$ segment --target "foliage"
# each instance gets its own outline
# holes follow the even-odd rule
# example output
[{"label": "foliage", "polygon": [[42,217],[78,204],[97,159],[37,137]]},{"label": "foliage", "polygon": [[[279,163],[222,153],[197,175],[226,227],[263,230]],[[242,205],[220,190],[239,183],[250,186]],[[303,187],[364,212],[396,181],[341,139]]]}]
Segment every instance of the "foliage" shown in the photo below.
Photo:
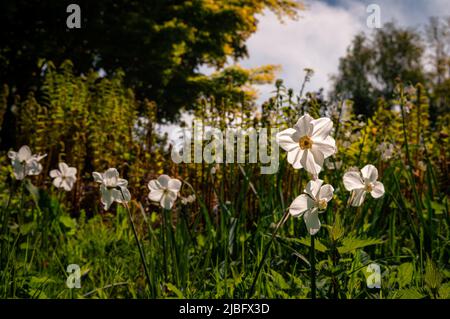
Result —
[{"label": "foliage", "polygon": [[[16,62],[0,63],[2,75],[17,71],[0,90],[0,118],[3,146],[9,146],[0,153],[0,297],[9,298],[312,298],[311,282],[317,283],[318,298],[450,298],[450,235],[448,202],[449,186],[449,115],[445,110],[449,90],[440,25],[432,24],[430,29],[439,66],[429,76],[417,63],[423,49],[414,32],[389,26],[367,43],[365,36],[359,35],[341,64],[338,94],[328,101],[322,91],[303,92],[314,71],[308,69],[299,93],[285,86],[282,80],[276,80],[272,98],[257,106],[251,84],[272,82],[275,66],[244,69],[235,64],[206,77],[195,70],[202,62],[222,66],[228,56],[245,56],[245,41],[256,28],[256,14],[268,7],[283,15],[293,15],[298,7],[290,1],[235,1],[152,2],[138,12],[134,2],[123,1],[120,7],[105,1],[89,2],[89,8],[104,9],[104,20],[91,19],[92,10],[87,12],[88,22],[96,32],[68,38],[60,51],[54,49],[61,31],[50,41],[47,35],[40,45],[27,48],[44,56],[34,76],[28,74],[35,69],[36,55],[21,56],[18,46],[30,44],[21,37],[12,37],[0,51],[0,59]],[[304,171],[293,170],[282,152],[276,174],[260,174],[261,163],[249,163],[249,152],[245,152],[245,163],[175,163],[170,160],[171,143],[157,132],[157,113],[167,114],[170,102],[175,109],[184,104],[193,111],[189,114],[202,123],[202,135],[212,128],[246,131],[268,128],[270,133],[294,125],[301,114],[308,113],[316,118],[326,116],[333,121],[338,153],[327,159],[321,178],[335,188],[334,196],[321,216],[322,227],[313,244],[303,224],[292,218],[283,219],[289,204],[302,191],[311,177]],[[376,166],[386,191],[380,199],[367,198],[361,207],[351,207],[342,180],[345,171],[371,163]],[[102,171],[115,166],[129,183],[132,200],[126,205],[115,204],[108,212],[101,209],[99,189],[93,184],[92,171]],[[46,153],[42,174],[15,181],[7,151],[27,144],[36,152]],[[148,200],[148,181],[164,173],[183,181],[181,194],[170,212]],[[78,169],[76,188],[70,192],[58,191],[47,176],[61,160]],[[67,265],[78,264],[81,268],[81,289],[67,289]],[[381,267],[381,288],[369,288],[367,282],[371,274],[367,267],[374,262]],[[2,5],[6,13],[22,5],[22,1]],[[142,98],[140,90],[150,83],[150,100]],[[122,41],[128,51],[119,50],[113,41]],[[7,28],[0,31],[3,38],[13,32]],[[183,202],[187,195],[195,195],[194,202]],[[105,68],[106,76],[100,76],[97,68]],[[57,67],[48,60],[53,52]],[[74,64],[65,58],[77,56]],[[80,50],[69,53],[76,43]],[[107,36],[117,31],[117,39]],[[36,28],[34,19],[28,27]]]},{"label": "foliage", "polygon": [[274,12],[280,17],[295,18],[302,5],[295,0],[238,0],[226,1],[218,0],[168,1],[164,0],[139,2],[125,0],[119,1],[104,0],[100,1],[80,1],[81,15],[81,29],[66,29],[66,20],[69,15],[66,11],[69,1],[7,1],[0,4],[0,41],[2,45],[0,52],[0,84],[8,83],[17,89],[19,94],[23,94],[39,81],[42,64],[38,64],[38,60],[51,61],[58,65],[68,58],[75,63],[75,74],[88,73],[90,69],[101,70],[112,76],[119,68],[125,72],[124,83],[133,88],[140,99],[146,98],[157,103],[159,115],[165,118],[173,117],[181,107],[191,107],[201,88],[192,79],[201,76],[197,68],[204,65],[222,67],[228,59],[238,59],[246,56],[247,50],[245,41],[256,31],[259,15],[266,9]]},{"label": "foliage", "polygon": [[[10,182],[11,169],[4,156],[0,177],[2,211],[0,291],[4,297],[49,298],[117,298],[126,297],[231,298],[257,297],[264,298],[306,298],[311,297],[308,253],[310,245],[304,225],[291,218],[281,227],[265,255],[275,224],[279,222],[288,204],[301,192],[309,178],[305,172],[295,172],[282,156],[277,174],[261,175],[258,164],[244,163],[217,164],[193,163],[175,165],[169,161],[165,142],[153,134],[153,144],[147,148],[145,135],[129,133],[136,125],[136,103],[131,92],[123,88],[120,77],[114,80],[98,78],[94,73],[81,78],[72,75],[70,62],[57,71],[50,64],[42,91],[45,98],[40,103],[32,94],[24,102],[31,113],[19,116],[24,142],[29,141],[36,150],[49,152],[50,169],[59,160],[76,163],[82,172],[78,187],[92,192],[76,195],[86,199],[85,210],[73,205],[70,193],[62,194],[45,182],[45,174],[22,185]],[[316,238],[317,292],[319,298],[449,298],[449,265],[448,160],[448,116],[441,116],[433,127],[429,119],[429,101],[422,85],[408,86],[397,82],[394,99],[380,102],[373,116],[364,121],[352,112],[350,102],[335,104],[324,100],[318,92],[297,96],[278,80],[274,97],[260,116],[255,116],[256,106],[243,107],[228,100],[204,99],[195,114],[206,124],[215,127],[255,128],[293,125],[300,112],[331,116],[335,126],[334,134],[340,151],[329,162],[322,179],[335,186],[335,195],[323,215],[323,227]],[[102,169],[110,165],[120,167],[132,181],[130,188],[133,197],[130,208],[151,278],[150,286],[146,282],[125,209],[121,206],[107,213],[98,208],[98,190],[89,186],[92,179],[87,165]],[[348,195],[342,184],[342,174],[352,166],[363,167],[367,162],[376,165],[386,190],[385,196],[378,200],[369,199],[363,206],[356,208],[347,206]],[[182,189],[183,196],[194,193],[197,201],[185,205],[178,200],[173,211],[161,210],[144,199],[146,185],[152,174],[164,173],[180,178],[189,186]],[[81,265],[82,289],[68,290],[65,285],[67,265],[72,263]],[[367,287],[367,266],[372,263],[380,264],[382,280],[381,289]],[[262,271],[256,283],[254,296],[249,294],[258,266],[263,260]],[[95,145],[96,155],[89,158],[88,145]],[[392,143],[392,153],[379,146]]]},{"label": "foliage", "polygon": [[[438,113],[432,116],[433,122],[438,116],[445,113],[445,101],[448,97],[448,90],[444,89],[449,78],[450,53],[448,45],[449,24],[442,19],[432,18],[426,28],[426,35],[417,30],[398,27],[392,23],[386,24],[381,28],[368,35],[362,33],[355,36],[351,45],[347,50],[347,54],[340,59],[338,74],[333,77],[334,83],[333,99],[351,99],[354,103],[354,109],[357,114],[371,115],[376,111],[378,99],[389,100],[393,97],[397,81],[414,85],[418,83],[424,84],[428,95],[431,99],[431,107]],[[424,54],[430,50],[433,54]]]},{"label": "foliage", "polygon": [[[131,185],[140,185],[146,174],[151,174],[150,165],[155,169],[154,175],[161,169],[155,164],[162,154],[154,149],[158,142],[153,132],[156,119],[156,106],[148,101],[139,102],[134,98],[134,93],[123,85],[123,76],[120,72],[113,78],[100,78],[96,72],[91,72],[84,76],[74,76],[72,62],[66,61],[58,69],[51,63],[47,64],[42,86],[37,94],[30,92],[26,98],[22,100],[16,94],[15,103],[16,132],[18,139],[18,143],[27,144],[37,152],[49,154],[43,173],[44,178],[61,160],[72,164],[85,180],[90,180],[92,171],[104,170],[120,162],[119,168],[130,181]],[[83,200],[89,200],[89,193],[81,183],[72,198],[72,204],[79,208]],[[138,116],[138,108],[143,109],[143,115]],[[43,183],[42,179],[37,182],[38,186]],[[149,151],[154,151],[151,158]]]}]

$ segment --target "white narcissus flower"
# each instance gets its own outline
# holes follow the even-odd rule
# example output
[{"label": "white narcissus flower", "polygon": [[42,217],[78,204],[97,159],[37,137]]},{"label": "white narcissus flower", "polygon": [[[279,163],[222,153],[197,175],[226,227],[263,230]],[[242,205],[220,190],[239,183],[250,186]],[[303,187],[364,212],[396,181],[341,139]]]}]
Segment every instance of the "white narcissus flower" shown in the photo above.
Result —
[{"label": "white narcissus flower", "polygon": [[196,196],[194,195],[189,195],[187,198],[187,203],[194,203],[196,199]]},{"label": "white narcissus flower", "polygon": [[344,186],[347,190],[352,192],[351,199],[351,206],[360,206],[364,201],[366,193],[370,193],[373,198],[377,198],[382,197],[385,191],[384,186],[381,182],[377,181],[378,177],[378,171],[373,165],[369,164],[361,168],[361,172],[357,171],[350,171],[344,174],[343,179]]},{"label": "white narcissus flower", "polygon": [[293,128],[289,128],[277,134],[277,142],[284,150],[288,152],[287,159],[290,164],[296,169],[304,168],[314,176],[318,176],[324,164],[324,159],[336,153],[336,149],[335,141],[330,135],[333,125],[332,121],[328,118],[313,119],[309,114],[306,114],[297,121]]},{"label": "white narcissus flower", "polygon": [[417,167],[424,172],[428,169],[427,168],[426,164],[422,161],[418,161],[417,163]]},{"label": "white narcissus flower", "polygon": [[167,175],[162,175],[157,178],[159,179],[152,180],[147,184],[150,190],[149,197],[151,201],[159,202],[161,206],[165,209],[171,209],[176,200],[182,184],[180,180],[171,178]]},{"label": "white narcissus flower", "polygon": [[56,169],[50,171],[50,177],[54,178],[53,183],[54,186],[58,188],[62,188],[66,191],[71,191],[75,182],[76,182],[77,178],[76,179],[77,169],[74,167],[69,167],[66,163],[62,162],[61,161],[58,165],[59,169],[60,170]]},{"label": "white narcissus flower", "polygon": [[194,196],[196,195],[189,195],[189,196],[185,198],[181,198],[181,201],[183,205],[191,204],[191,203],[195,202],[196,197]]},{"label": "white narcissus flower", "polygon": [[8,153],[8,157],[12,160],[13,172],[14,175],[17,180],[23,180],[26,176],[33,175],[38,175],[42,170],[42,165],[38,162],[42,159],[47,156],[47,154],[41,155],[33,154],[28,146],[25,145],[20,148],[18,152],[10,151]]},{"label": "white narcissus flower", "polygon": [[390,143],[382,142],[376,149],[377,151],[381,153],[381,157],[383,161],[387,161],[393,157],[395,150],[394,145]]},{"label": "white narcissus flower", "polygon": [[113,202],[125,203],[131,200],[131,194],[127,188],[128,184],[127,180],[119,178],[119,174],[116,168],[110,168],[104,173],[93,172],[93,176],[95,181],[101,184],[100,186],[101,196],[101,201],[104,205],[104,209],[108,210]]},{"label": "white narcissus flower", "polygon": [[321,224],[318,215],[319,213],[324,211],[327,207],[328,202],[332,199],[333,195],[334,189],[330,184],[322,185],[324,180],[316,179],[308,182],[303,194],[294,199],[289,208],[289,212],[292,216],[297,217],[303,216],[305,223],[310,235],[314,235],[319,231]]}]

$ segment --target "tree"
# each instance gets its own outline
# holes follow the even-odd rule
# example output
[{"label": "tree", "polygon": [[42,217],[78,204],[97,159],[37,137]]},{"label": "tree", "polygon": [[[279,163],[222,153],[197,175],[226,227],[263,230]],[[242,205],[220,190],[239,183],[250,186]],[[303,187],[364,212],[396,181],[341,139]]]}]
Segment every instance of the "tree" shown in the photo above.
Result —
[{"label": "tree", "polygon": [[250,108],[254,106],[257,96],[257,92],[253,86],[272,83],[275,78],[275,73],[280,67],[272,65],[267,65],[255,68],[246,69],[238,65],[232,65],[212,74],[209,76],[198,76],[193,80],[200,89],[201,96],[207,98],[211,96],[218,100],[225,100],[229,103],[234,104],[236,108]]},{"label": "tree", "polygon": [[391,98],[395,88],[397,79],[403,82],[415,84],[424,82],[424,70],[422,60],[425,47],[421,37],[419,33],[411,29],[397,27],[392,23],[388,23],[376,31],[373,42],[373,49],[375,54],[374,67],[374,76],[379,86],[379,90],[382,96],[386,98]]},{"label": "tree", "polygon": [[337,98],[342,99],[352,99],[354,103],[354,109],[357,114],[370,114],[375,103],[375,99],[373,95],[374,88],[368,76],[373,72],[373,50],[368,46],[365,34],[358,34],[353,40],[352,44],[347,50],[347,55],[340,59],[338,76],[334,78],[334,91],[333,95]]},{"label": "tree", "polygon": [[372,115],[377,105],[377,99],[382,98],[387,100],[392,98],[396,81],[415,84],[424,81],[424,74],[422,60],[424,49],[420,34],[413,30],[397,27],[392,23],[388,23],[371,35],[360,34],[355,37],[345,57],[340,59],[338,74],[333,77],[334,87],[332,94],[334,99],[347,98],[354,100],[354,109],[357,114]]},{"label": "tree", "polygon": [[448,106],[450,103],[450,24],[450,16],[445,19],[442,18],[432,17],[426,27],[425,32],[429,49],[429,53],[428,57],[431,65],[431,70],[428,75],[428,77],[432,86],[431,93],[431,104],[430,106],[432,119],[435,120],[438,116],[448,112]]},{"label": "tree", "polygon": [[142,1],[124,0],[116,1],[110,0],[78,1],[81,11],[81,29],[69,29],[65,26],[68,15],[65,10],[72,1],[30,0],[3,1],[0,6],[0,83],[7,83],[21,94],[41,80],[39,76],[47,59],[57,65],[70,58],[74,65],[74,71],[79,74],[86,73],[91,69],[105,71],[109,77],[120,68],[125,72],[125,84],[133,88],[139,98],[149,98],[157,103],[160,118],[174,119],[180,107],[189,107],[201,88],[197,86],[196,77],[201,75],[198,70],[199,66],[206,65],[222,67],[229,58],[238,59],[247,56],[246,39],[256,31],[258,20],[257,15],[268,9],[273,11],[280,17],[295,18],[301,6],[296,0],[162,0]]}]

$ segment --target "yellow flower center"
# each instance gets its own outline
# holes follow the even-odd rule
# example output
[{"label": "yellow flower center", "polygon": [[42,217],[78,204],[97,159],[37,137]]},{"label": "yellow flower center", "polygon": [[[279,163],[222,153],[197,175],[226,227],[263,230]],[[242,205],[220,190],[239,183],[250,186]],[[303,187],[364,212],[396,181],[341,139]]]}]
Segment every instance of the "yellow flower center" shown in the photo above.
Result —
[{"label": "yellow flower center", "polygon": [[302,136],[299,141],[299,145],[302,150],[309,149],[312,147],[312,141],[309,136]]},{"label": "yellow flower center", "polygon": [[373,188],[373,187],[372,183],[368,183],[366,186],[366,191],[368,192],[372,192]]},{"label": "yellow flower center", "polygon": [[327,207],[327,201],[324,199],[323,199],[319,201],[318,204],[318,208],[321,210],[325,210]]}]

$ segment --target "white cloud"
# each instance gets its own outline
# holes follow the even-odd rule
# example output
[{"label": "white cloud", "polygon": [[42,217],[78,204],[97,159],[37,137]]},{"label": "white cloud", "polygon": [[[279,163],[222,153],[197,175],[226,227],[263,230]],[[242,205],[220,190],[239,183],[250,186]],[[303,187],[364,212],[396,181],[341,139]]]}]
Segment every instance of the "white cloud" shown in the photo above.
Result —
[{"label": "white cloud", "polygon": [[[249,58],[240,62],[244,67],[254,67],[264,64],[278,64],[283,68],[278,75],[286,85],[298,91],[303,80],[304,75],[303,68],[314,68],[315,74],[306,89],[311,90],[316,90],[323,87],[327,92],[330,88],[329,76],[337,72],[340,57],[344,56],[347,48],[356,34],[362,31],[367,32],[372,31],[365,25],[368,14],[366,11],[367,5],[374,3],[379,5],[381,9],[381,22],[384,23],[393,21],[402,26],[418,27],[426,23],[430,16],[450,16],[450,8],[448,0],[428,0],[406,1],[376,0],[337,0],[334,5],[319,1],[306,1],[307,9],[301,13],[301,18],[297,21],[286,20],[282,25],[273,13],[267,12],[260,17],[257,32],[251,36],[247,42]],[[261,94],[259,101],[265,101],[270,95],[274,85],[258,87]]]},{"label": "white cloud", "polygon": [[[307,88],[309,90],[316,90],[322,87],[329,89],[329,76],[337,71],[339,58],[343,56],[354,35],[360,31],[364,26],[360,19],[349,10],[341,7],[335,7],[319,2],[308,3],[308,9],[302,12],[300,20],[294,21],[288,20],[282,25],[273,13],[267,12],[260,19],[258,30],[247,42],[249,54],[249,58],[240,63],[246,67],[254,67],[264,64],[277,64],[283,68],[277,76],[285,81],[286,86],[291,87],[298,91],[303,80],[304,74],[303,68],[313,68],[315,73]],[[270,96],[269,92],[274,88],[270,86],[264,86],[260,88],[263,97]]]},{"label": "white cloud", "polygon": [[394,21],[403,26],[418,27],[426,23],[431,16],[446,16],[450,15],[450,6],[448,0],[411,0],[407,1],[377,0],[338,0],[336,5],[360,14],[365,10],[366,6],[373,3],[379,5],[381,10],[381,22],[384,23]]}]

